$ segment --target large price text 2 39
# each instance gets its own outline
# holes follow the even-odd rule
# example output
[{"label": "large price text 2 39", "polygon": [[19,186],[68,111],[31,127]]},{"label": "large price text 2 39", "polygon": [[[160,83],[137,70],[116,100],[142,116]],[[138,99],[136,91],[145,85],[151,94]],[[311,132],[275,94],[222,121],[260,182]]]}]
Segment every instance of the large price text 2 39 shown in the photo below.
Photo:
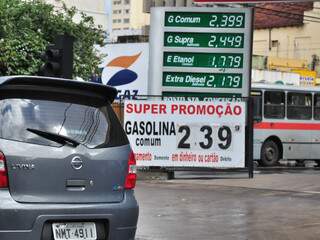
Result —
[{"label": "large price text 2 39", "polygon": [[[232,143],[232,132],[230,127],[225,125],[216,128],[212,126],[208,125],[204,125],[199,128],[194,128],[187,125],[181,125],[178,129],[179,133],[177,137],[177,149],[190,149],[195,147],[193,146],[198,146],[202,149],[208,149],[215,148],[214,144],[221,150],[225,150],[229,149]],[[196,130],[200,131],[200,134],[194,133],[192,135],[192,131],[196,131]],[[214,138],[217,138],[216,143],[215,142]]]}]

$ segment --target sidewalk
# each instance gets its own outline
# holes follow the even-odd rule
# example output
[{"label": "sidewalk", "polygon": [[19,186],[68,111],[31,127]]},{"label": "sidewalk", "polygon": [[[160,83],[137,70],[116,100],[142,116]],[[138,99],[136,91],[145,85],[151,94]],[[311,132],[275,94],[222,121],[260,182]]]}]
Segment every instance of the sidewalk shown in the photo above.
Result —
[{"label": "sidewalk", "polygon": [[195,184],[213,186],[239,187],[244,188],[261,189],[278,191],[297,192],[315,194],[320,194],[320,171],[310,170],[295,172],[263,173],[255,173],[254,178],[250,179],[246,178],[247,174],[217,174],[205,175],[205,177],[201,175],[197,177],[194,175],[190,176],[177,174],[177,179],[165,181],[168,183],[179,184],[183,183],[184,184],[190,183],[191,184]]}]

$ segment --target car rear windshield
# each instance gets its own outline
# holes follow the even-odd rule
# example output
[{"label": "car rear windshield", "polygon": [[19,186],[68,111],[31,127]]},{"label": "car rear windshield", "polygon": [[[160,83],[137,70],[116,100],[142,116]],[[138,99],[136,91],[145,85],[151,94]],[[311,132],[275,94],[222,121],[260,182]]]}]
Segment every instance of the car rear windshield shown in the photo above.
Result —
[{"label": "car rear windshield", "polygon": [[65,136],[77,141],[90,148],[94,148],[108,144],[109,139],[109,127],[108,106],[97,107],[71,103],[47,100],[21,99],[11,98],[13,99],[4,99],[0,100],[0,111],[1,115],[0,122],[0,138],[17,141],[49,146],[60,147],[61,144],[47,139],[29,131],[26,129],[35,129]]}]

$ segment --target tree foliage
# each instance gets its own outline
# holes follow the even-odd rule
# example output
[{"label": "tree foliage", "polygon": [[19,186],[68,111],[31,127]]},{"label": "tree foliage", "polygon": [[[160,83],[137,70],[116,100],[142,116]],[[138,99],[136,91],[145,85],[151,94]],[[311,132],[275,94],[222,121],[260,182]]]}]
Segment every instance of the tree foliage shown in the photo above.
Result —
[{"label": "tree foliage", "polygon": [[0,0],[0,75],[35,75],[44,62],[41,58],[41,54],[45,51],[47,45],[53,42],[57,35],[66,33],[75,37],[74,50],[74,76],[82,77],[84,79],[88,79],[91,74],[96,71],[100,62],[101,58],[96,50],[96,45],[104,46],[105,33],[100,26],[95,26],[94,21],[92,17],[82,13],[78,22],[73,21],[76,14],[78,13],[75,7],[67,8],[65,4],[61,2],[61,9],[46,3],[42,0]]}]

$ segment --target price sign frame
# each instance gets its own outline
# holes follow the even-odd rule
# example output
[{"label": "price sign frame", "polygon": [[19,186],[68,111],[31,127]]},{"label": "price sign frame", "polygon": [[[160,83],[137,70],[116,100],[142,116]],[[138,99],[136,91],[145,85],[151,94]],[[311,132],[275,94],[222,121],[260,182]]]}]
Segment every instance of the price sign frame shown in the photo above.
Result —
[{"label": "price sign frame", "polygon": [[[150,49],[149,83],[149,95],[162,95],[163,92],[185,92],[202,93],[200,92],[213,93],[239,94],[243,97],[249,97],[251,80],[251,63],[253,26],[252,28],[253,8],[230,8],[226,7],[220,8],[200,8],[196,7],[186,8],[157,7],[151,9]],[[198,73],[203,75],[216,73],[233,74],[242,74],[242,84],[241,88],[224,87],[220,84],[215,85],[221,87],[193,87],[169,86],[164,86],[163,81],[164,74],[169,72],[192,74]],[[195,54],[221,55],[225,54],[230,63],[233,60],[227,56],[240,54],[242,63],[240,67],[234,68],[220,67],[224,64],[215,64],[211,66],[207,64],[196,63],[197,58],[184,58],[178,57],[175,59],[169,58],[173,63],[168,66],[166,57],[170,53],[175,53],[184,56]],[[202,42],[200,46],[192,45],[192,38],[186,36],[199,33],[198,42],[202,35],[206,37],[203,41],[208,40],[208,34],[217,35],[226,34],[226,36],[234,34],[243,34],[243,42],[240,47],[231,48],[230,44],[225,47],[221,47],[220,42],[216,47],[212,46],[204,47]],[[180,41],[191,41],[190,44],[179,45],[171,44],[168,45],[165,37],[171,33],[176,36],[181,33]],[[236,23],[237,16],[244,16],[243,23],[239,22],[240,17]],[[181,61],[187,64],[182,66]]]}]

